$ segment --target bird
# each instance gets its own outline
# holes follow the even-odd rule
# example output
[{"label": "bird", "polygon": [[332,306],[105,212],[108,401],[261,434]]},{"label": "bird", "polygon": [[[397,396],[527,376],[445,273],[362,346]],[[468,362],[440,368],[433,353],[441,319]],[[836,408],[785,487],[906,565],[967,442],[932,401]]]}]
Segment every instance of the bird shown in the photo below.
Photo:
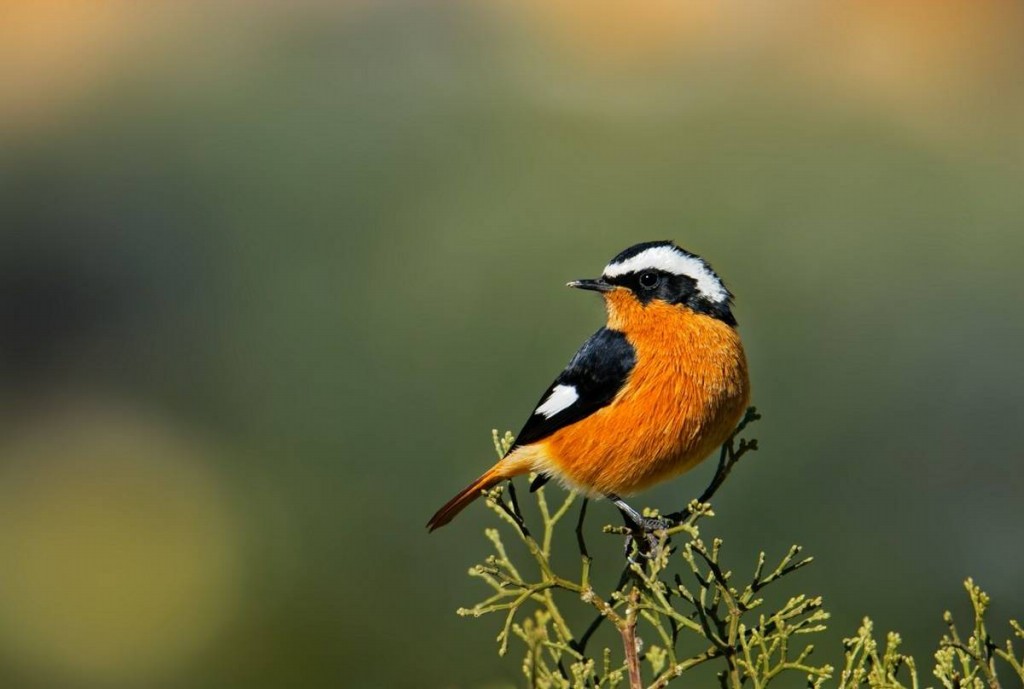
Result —
[{"label": "bird", "polygon": [[551,478],[589,498],[609,498],[633,530],[647,531],[666,526],[662,520],[644,518],[623,499],[681,474],[697,465],[729,438],[746,409],[751,395],[747,362],[732,310],[733,296],[708,262],[668,240],[638,243],[620,252],[605,266],[599,278],[570,281],[566,286],[601,294],[607,313],[607,323],[586,340],[538,401],[507,453],[485,472],[442,506],[426,524],[430,532],[444,526],[486,490],[514,476],[536,473],[531,491]]}]

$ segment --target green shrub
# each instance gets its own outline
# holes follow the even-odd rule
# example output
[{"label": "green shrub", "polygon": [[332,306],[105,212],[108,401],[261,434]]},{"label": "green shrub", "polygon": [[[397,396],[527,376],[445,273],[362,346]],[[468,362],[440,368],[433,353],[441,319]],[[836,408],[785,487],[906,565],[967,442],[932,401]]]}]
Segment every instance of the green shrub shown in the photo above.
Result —
[{"label": "green shrub", "polygon": [[[743,579],[724,563],[722,540],[702,538],[700,523],[714,515],[709,501],[735,464],[758,444],[740,437],[747,425],[759,418],[753,407],[722,450],[715,478],[703,495],[675,517],[677,525],[633,543],[617,586],[607,594],[596,591],[591,581],[592,562],[583,531],[587,502],[582,499],[576,526],[580,570],[570,576],[555,571],[551,562],[555,530],[563,525],[578,497],[570,492],[557,508],[549,505],[543,487],[534,492],[541,523],[535,533],[528,528],[511,482],[488,492],[486,504],[525,546],[533,562],[513,563],[498,528],[485,529],[495,553],[468,571],[493,589],[493,594],[473,607],[458,610],[461,616],[501,615],[504,621],[497,638],[499,655],[504,656],[514,643],[523,649],[522,669],[530,689],[574,689],[618,687],[660,689],[699,665],[717,663],[721,686],[731,689],[765,687],[783,676],[786,687],[800,681],[811,687],[837,686],[843,689],[866,686],[876,689],[918,689],[920,680],[914,659],[899,652],[900,636],[890,632],[881,646],[867,617],[854,637],[844,639],[845,653],[842,669],[811,663],[813,635],[823,631],[829,617],[819,596],[797,595],[778,605],[767,605],[763,590],[811,562],[811,558],[800,558],[801,547],[793,546],[774,566],[768,567],[764,551],[758,555],[749,578]],[[1024,668],[1010,641],[1001,646],[992,641],[983,622],[989,597],[969,579],[964,582],[974,610],[974,625],[965,639],[946,612],[947,633],[940,641],[933,674],[946,689],[995,689],[1002,686],[996,670],[1010,671],[1024,687]],[[553,595],[558,590],[573,593],[575,601],[594,610],[593,622],[583,631],[571,628]],[[605,624],[615,628],[622,640],[622,648],[589,649],[594,632]],[[703,650],[690,656],[677,653],[682,638],[696,639]],[[498,456],[504,455],[513,439],[510,433],[501,438],[493,432]],[[1013,635],[1024,641],[1024,629],[1011,620]],[[627,534],[625,527],[604,527],[605,532]]]}]

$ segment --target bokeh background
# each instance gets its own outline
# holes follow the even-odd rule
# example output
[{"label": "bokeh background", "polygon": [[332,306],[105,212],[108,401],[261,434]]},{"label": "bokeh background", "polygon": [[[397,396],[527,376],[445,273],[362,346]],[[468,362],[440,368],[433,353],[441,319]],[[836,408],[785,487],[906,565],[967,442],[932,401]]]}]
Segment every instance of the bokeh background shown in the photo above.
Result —
[{"label": "bokeh background", "polygon": [[[562,288],[567,279],[594,276],[611,256],[636,241],[670,238],[710,259],[732,288],[751,363],[761,449],[726,483],[706,532],[724,537],[737,570],[801,542],[818,562],[794,577],[791,589],[822,593],[835,618],[815,657],[834,662],[863,614],[902,632],[926,679],[944,608],[968,615],[960,581],[971,574],[994,596],[994,629],[1024,612],[1024,401],[1024,6],[1015,0],[643,0],[494,0],[487,2],[168,2],[12,0],[0,5],[0,678],[7,687],[503,687],[521,684],[517,658],[495,658],[496,619],[463,620],[453,614],[485,591],[464,572],[487,551],[481,505],[430,538],[422,526],[435,508],[491,461],[490,428],[517,429],[539,394],[603,317],[598,299]],[[698,493],[713,472],[710,465],[645,495],[640,502],[673,508]],[[595,543],[602,575],[613,579],[617,543]],[[594,524],[617,519],[601,505]]]}]

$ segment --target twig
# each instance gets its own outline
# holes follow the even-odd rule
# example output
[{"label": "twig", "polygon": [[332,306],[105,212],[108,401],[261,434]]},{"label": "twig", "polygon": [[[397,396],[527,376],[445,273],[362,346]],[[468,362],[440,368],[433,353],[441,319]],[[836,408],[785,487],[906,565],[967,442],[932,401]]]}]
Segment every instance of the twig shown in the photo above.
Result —
[{"label": "twig", "polygon": [[[580,654],[584,653],[589,640],[606,619],[604,615],[599,613],[591,622],[583,633],[574,647]],[[613,590],[613,595],[622,591],[630,579],[631,567],[627,562],[621,573],[618,582]]]},{"label": "twig", "polygon": [[630,689],[643,689],[636,632],[639,597],[639,589],[635,587],[630,592],[625,618],[619,628],[623,642],[630,683]]},{"label": "twig", "polygon": [[587,497],[582,500],[580,512],[575,531],[580,554],[584,560],[591,560],[586,544],[583,532],[583,528],[589,500]]}]

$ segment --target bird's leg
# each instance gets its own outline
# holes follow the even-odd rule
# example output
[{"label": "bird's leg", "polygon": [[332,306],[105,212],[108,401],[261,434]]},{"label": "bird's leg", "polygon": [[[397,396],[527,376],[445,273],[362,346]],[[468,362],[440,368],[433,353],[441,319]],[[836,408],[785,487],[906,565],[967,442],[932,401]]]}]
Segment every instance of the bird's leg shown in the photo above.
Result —
[{"label": "bird's leg", "polygon": [[608,498],[619,510],[625,522],[625,526],[630,529],[625,545],[627,559],[631,556],[633,543],[636,542],[639,554],[647,556],[653,553],[658,546],[659,539],[654,533],[670,528],[676,524],[672,519],[645,517],[616,495],[610,494]]},{"label": "bird's leg", "polygon": [[669,529],[676,524],[673,520],[666,518],[645,517],[619,497],[613,494],[608,494],[608,499],[618,508],[626,523],[625,525],[633,530],[648,533],[653,531]]}]

